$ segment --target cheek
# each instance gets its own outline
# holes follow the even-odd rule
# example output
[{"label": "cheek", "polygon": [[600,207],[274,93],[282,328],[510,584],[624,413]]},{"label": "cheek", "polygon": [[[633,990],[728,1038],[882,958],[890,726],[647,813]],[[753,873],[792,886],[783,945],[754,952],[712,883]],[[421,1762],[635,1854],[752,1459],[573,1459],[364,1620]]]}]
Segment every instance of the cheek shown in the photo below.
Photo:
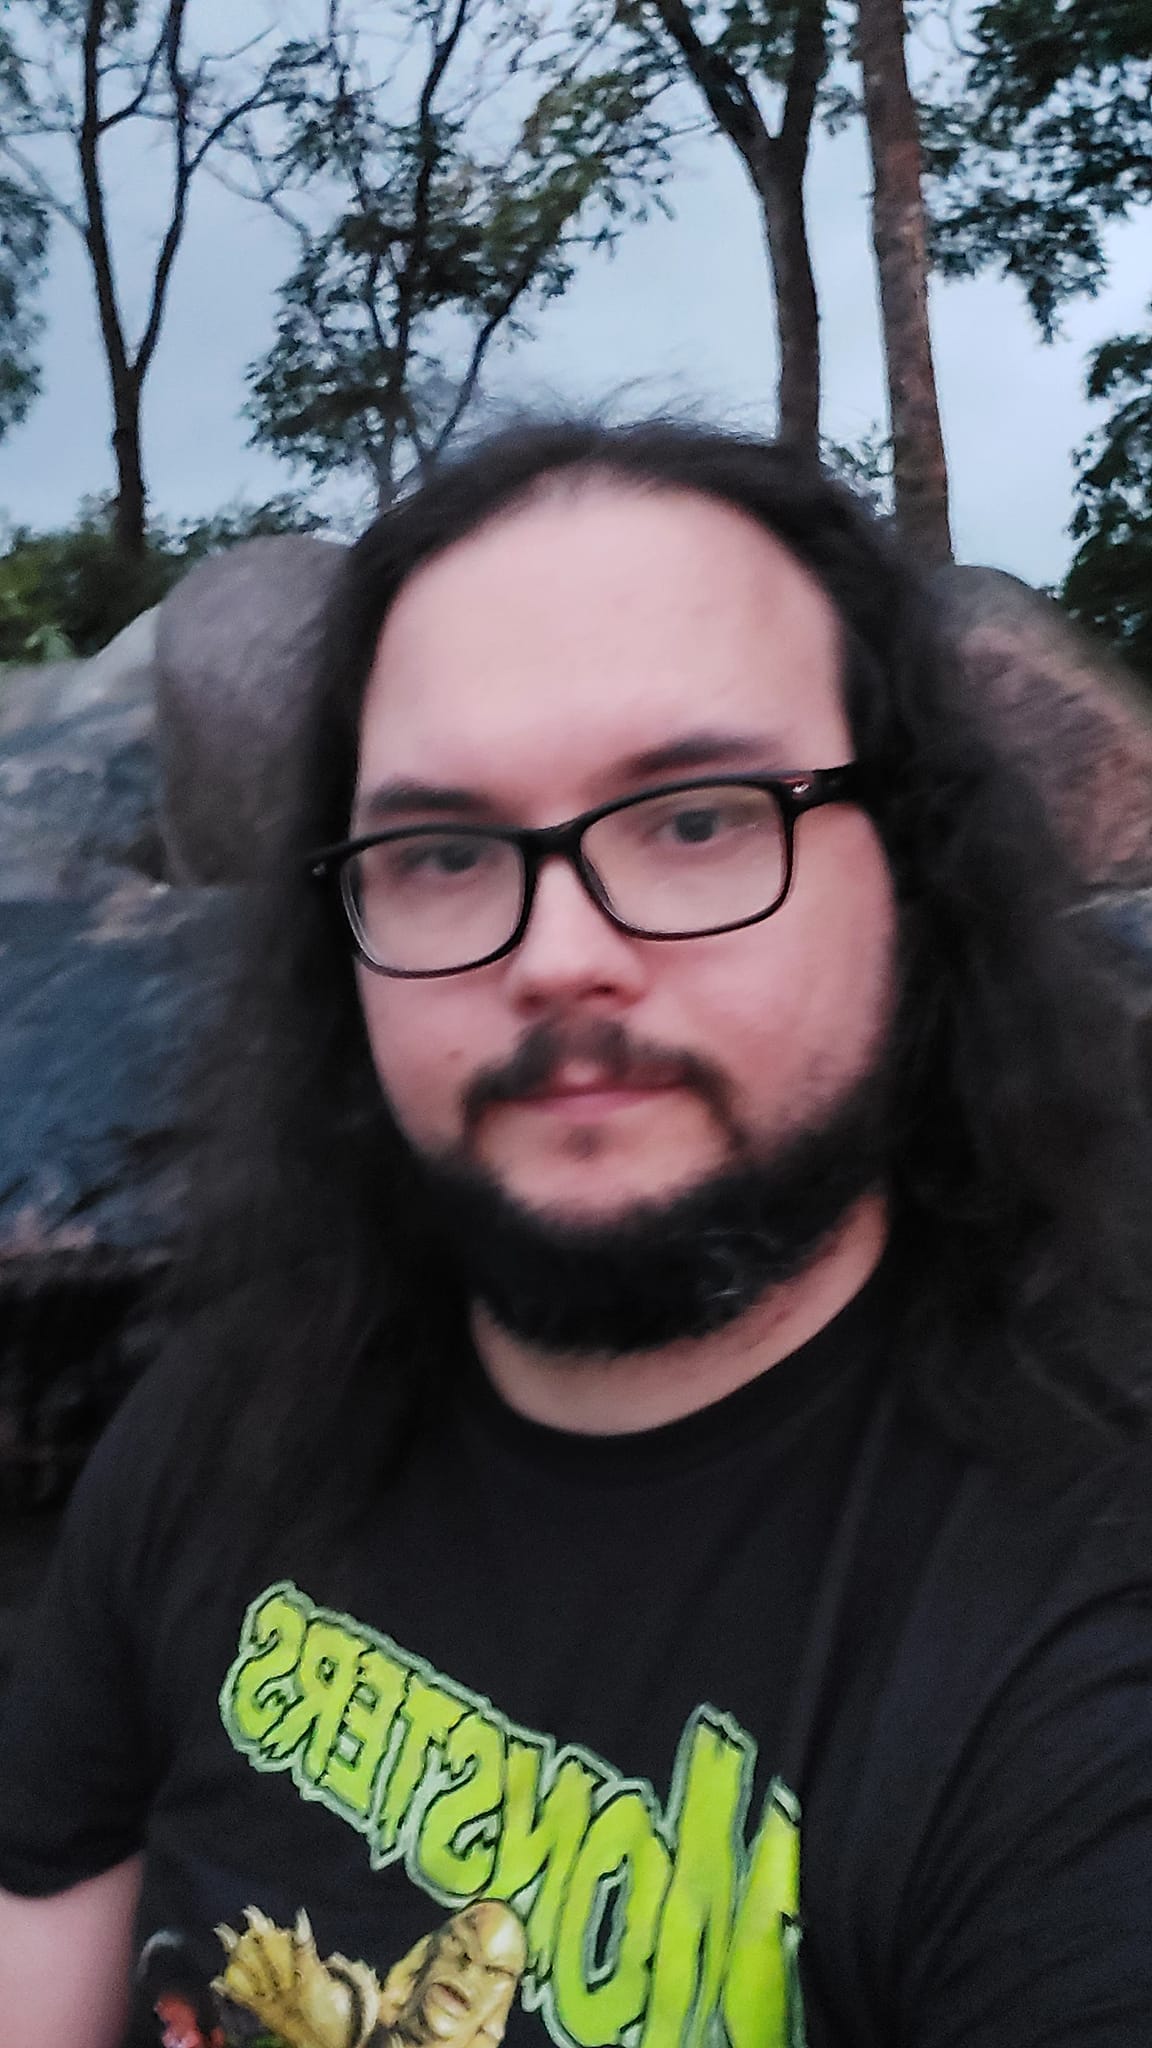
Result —
[{"label": "cheek", "polygon": [[357,969],[361,1003],[374,1064],[385,1096],[405,1132],[417,1142],[446,1142],[458,1135],[460,1091],[485,1058],[478,1033],[478,1007],[475,990],[462,993],[463,984],[407,983],[376,975],[361,967]]},{"label": "cheek", "polygon": [[887,1025],[893,999],[896,917],[890,877],[883,855],[870,829],[852,834],[852,859],[813,857],[804,868],[799,860],[793,890],[784,908],[765,924],[717,941],[709,967],[707,1012],[702,1018],[702,1043],[710,1038],[750,1109],[784,1113],[806,1084],[821,1087],[855,1078],[870,1058]]}]

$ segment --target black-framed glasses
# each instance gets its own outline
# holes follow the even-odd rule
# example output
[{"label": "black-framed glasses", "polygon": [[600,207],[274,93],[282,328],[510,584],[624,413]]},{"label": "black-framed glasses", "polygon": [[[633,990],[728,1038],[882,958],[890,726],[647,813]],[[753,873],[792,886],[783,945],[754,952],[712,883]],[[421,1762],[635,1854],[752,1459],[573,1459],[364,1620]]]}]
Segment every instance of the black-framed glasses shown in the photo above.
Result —
[{"label": "black-framed glasses", "polygon": [[542,828],[491,827],[466,823],[433,823],[384,829],[319,850],[308,858],[315,879],[337,882],[360,958],[374,971],[401,978],[430,978],[470,971],[503,958],[521,941],[529,923],[542,862],[558,857],[569,863],[593,902],[614,925],[636,938],[671,941],[718,935],[761,922],[781,907],[792,885],[796,818],[828,803],[865,801],[867,771],[857,763],[779,776],[732,775],[679,781],[603,805],[561,824]]}]

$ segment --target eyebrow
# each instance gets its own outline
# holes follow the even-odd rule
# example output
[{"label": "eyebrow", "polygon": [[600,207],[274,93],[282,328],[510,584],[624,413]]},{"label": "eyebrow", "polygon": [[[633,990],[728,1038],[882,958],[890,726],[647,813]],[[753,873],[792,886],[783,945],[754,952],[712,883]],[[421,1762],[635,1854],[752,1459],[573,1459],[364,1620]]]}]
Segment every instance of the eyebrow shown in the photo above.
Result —
[{"label": "eyebrow", "polygon": [[[736,767],[754,762],[768,773],[785,766],[790,752],[770,734],[703,729],[626,757],[617,764],[608,781],[626,786],[671,773],[713,767]],[[490,800],[474,790],[400,778],[380,785],[357,800],[356,817],[374,823],[424,813],[495,819],[498,809]]]},{"label": "eyebrow", "polygon": [[790,753],[774,735],[703,728],[661,746],[632,755],[619,764],[618,772],[625,781],[640,781],[655,775],[696,768],[747,763],[753,761],[782,767]]},{"label": "eyebrow", "polygon": [[379,786],[357,799],[356,815],[366,820],[378,821],[420,813],[464,814],[485,817],[494,816],[494,806],[475,791],[425,783],[411,779],[398,779]]}]

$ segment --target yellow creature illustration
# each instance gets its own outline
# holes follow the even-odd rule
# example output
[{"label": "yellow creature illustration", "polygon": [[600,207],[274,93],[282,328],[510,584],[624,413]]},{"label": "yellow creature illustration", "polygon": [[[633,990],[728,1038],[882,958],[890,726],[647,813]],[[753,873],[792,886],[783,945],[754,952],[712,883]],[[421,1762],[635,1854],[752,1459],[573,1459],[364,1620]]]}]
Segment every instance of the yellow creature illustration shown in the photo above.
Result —
[{"label": "yellow creature illustration", "polygon": [[479,1900],[420,1941],[390,1972],[383,1985],[367,1965],[335,1954],[321,1959],[307,1916],[301,1911],[293,1928],[281,1928],[253,1907],[246,1910],[247,1927],[240,1934],[225,1925],[216,1929],[227,1956],[227,1965],[212,1987],[218,1994],[251,2012],[285,2048],[498,2048],[527,1960],[525,1936],[519,1917],[500,1900]]}]

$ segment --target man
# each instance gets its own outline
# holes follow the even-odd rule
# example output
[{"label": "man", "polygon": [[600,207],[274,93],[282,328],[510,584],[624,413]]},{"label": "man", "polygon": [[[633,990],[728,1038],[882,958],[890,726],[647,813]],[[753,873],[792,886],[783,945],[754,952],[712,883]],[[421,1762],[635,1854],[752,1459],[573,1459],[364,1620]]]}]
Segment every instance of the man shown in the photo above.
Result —
[{"label": "man", "polygon": [[449,1913],[502,1901],[524,1926],[525,1970],[506,2030],[510,2047],[1117,2048],[1152,2036],[1152,1638],[1146,1510],[1149,1157],[1129,1023],[1095,958],[1044,819],[977,725],[913,574],[847,498],[783,451],[687,429],[571,426],[505,434],[390,511],[354,553],[333,616],[293,812],[259,903],[216,1075],[171,1359],[132,1399],[86,1472],[4,1732],[0,1841],[0,2007],[20,2048],[107,2048],[120,2037],[134,1945],[171,1927],[218,1973],[217,1925],[291,1927],[305,1908],[322,1953],[378,1975]]}]

